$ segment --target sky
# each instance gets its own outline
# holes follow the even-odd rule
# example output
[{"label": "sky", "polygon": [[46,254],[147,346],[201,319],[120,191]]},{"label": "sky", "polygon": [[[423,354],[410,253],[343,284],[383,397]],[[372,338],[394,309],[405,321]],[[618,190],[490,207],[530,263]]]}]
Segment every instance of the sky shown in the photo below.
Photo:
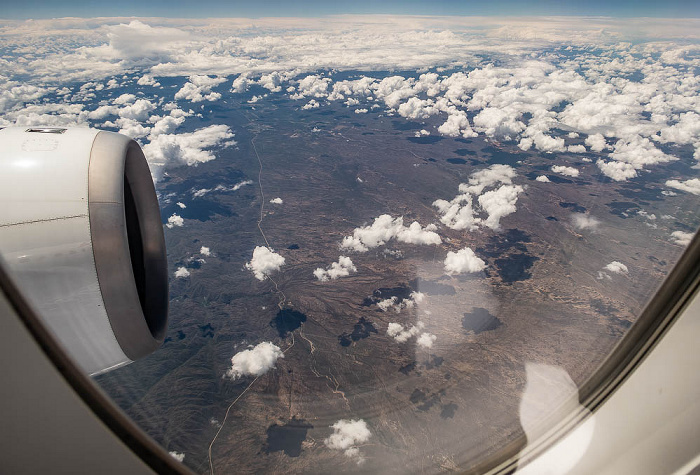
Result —
[{"label": "sky", "polygon": [[403,14],[426,15],[506,15],[510,16],[573,15],[625,17],[700,17],[700,3],[696,0],[623,0],[619,1],[601,0],[527,0],[523,1],[511,0],[478,1],[472,0],[434,0],[430,1],[406,0],[387,0],[383,1],[355,0],[346,2],[326,0],[307,0],[303,1],[275,0],[260,2],[233,0],[200,0],[196,2],[168,0],[71,0],[58,2],[49,0],[30,0],[16,1],[0,0],[0,19],[37,19],[63,17],[135,16],[142,17],[200,18],[213,17],[306,17],[345,14]]}]

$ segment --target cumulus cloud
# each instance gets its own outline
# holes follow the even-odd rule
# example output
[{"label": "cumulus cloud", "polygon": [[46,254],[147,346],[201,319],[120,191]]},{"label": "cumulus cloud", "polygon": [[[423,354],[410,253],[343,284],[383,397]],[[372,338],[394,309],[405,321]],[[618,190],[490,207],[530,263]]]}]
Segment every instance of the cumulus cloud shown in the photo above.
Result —
[{"label": "cumulus cloud", "polygon": [[315,109],[319,108],[320,104],[315,100],[313,99],[311,100],[303,106],[302,105],[302,110],[306,110]]},{"label": "cumulus cloud", "polygon": [[154,77],[150,75],[146,74],[142,75],[137,81],[138,86],[139,85],[145,86],[147,85],[151,86],[156,87],[160,86],[160,83],[156,81]]},{"label": "cumulus cloud", "polygon": [[539,175],[541,176],[537,176],[535,180],[539,182],[545,183],[549,183],[550,181],[550,179],[545,175]]},{"label": "cumulus cloud", "polygon": [[144,154],[147,158],[152,171],[161,172],[163,168],[167,166],[185,164],[191,166],[210,161],[216,158],[211,149],[215,147],[228,147],[237,143],[231,139],[235,136],[227,125],[212,125],[188,133],[178,134],[160,134],[152,141],[143,147]]},{"label": "cumulus cloud", "polygon": [[446,136],[453,137],[463,136],[463,137],[468,138],[477,136],[476,132],[473,131],[469,123],[469,122],[465,112],[455,110],[449,114],[446,121],[438,127],[438,133]]},{"label": "cumulus cloud", "polygon": [[270,200],[270,203],[275,204],[283,204],[283,202],[282,198],[278,197],[277,197]]},{"label": "cumulus cloud", "polygon": [[284,358],[284,354],[279,347],[270,342],[262,342],[252,348],[247,349],[237,353],[231,359],[232,366],[226,371],[225,376],[234,380],[244,376],[261,376],[274,367],[279,358]]},{"label": "cumulus cloud", "polygon": [[149,140],[153,140],[158,136],[162,134],[169,134],[175,131],[179,126],[183,124],[185,120],[185,116],[173,116],[171,112],[171,115],[162,117],[158,116],[151,116],[148,122],[154,124],[150,131]]},{"label": "cumulus cloud", "polygon": [[0,113],[8,111],[40,98],[49,92],[47,89],[27,84],[11,81],[0,83]]},{"label": "cumulus cloud", "polygon": [[187,207],[184,203],[180,202],[177,202],[176,205],[182,209],[185,209]]},{"label": "cumulus cloud", "polygon": [[580,172],[579,171],[579,170],[573,167],[555,165],[551,167],[551,171],[567,176],[574,177],[578,177]]},{"label": "cumulus cloud", "polygon": [[114,104],[122,105],[126,104],[130,104],[136,101],[136,97],[134,94],[126,93],[122,94],[115,99],[113,101]]},{"label": "cumulus cloud", "polygon": [[387,330],[387,334],[399,343],[405,343],[411,338],[420,334],[425,327],[424,323],[419,321],[416,325],[413,325],[409,328],[405,329],[404,326],[398,323],[389,323]]},{"label": "cumulus cloud", "polygon": [[190,273],[188,269],[184,267],[180,267],[174,272],[174,276],[177,278],[185,278],[190,276]]},{"label": "cumulus cloud", "polygon": [[385,312],[393,308],[399,314],[403,309],[411,309],[422,302],[425,298],[425,294],[414,291],[406,298],[400,299],[394,295],[390,298],[381,300],[377,304],[378,308]]},{"label": "cumulus cloud", "polygon": [[500,229],[500,219],[515,212],[518,196],[524,189],[518,185],[504,185],[494,190],[490,190],[479,196],[478,201],[481,208],[488,216],[483,222],[484,225],[493,229]]},{"label": "cumulus cloud", "polygon": [[573,224],[577,229],[584,230],[588,229],[593,230],[597,229],[600,225],[600,221],[596,218],[584,213],[574,213],[572,216],[572,220]]},{"label": "cumulus cloud", "polygon": [[206,75],[192,75],[189,79],[175,95],[174,100],[187,100],[193,103],[207,101],[216,101],[221,98],[221,94],[216,92],[212,92],[212,88],[225,81],[225,78],[216,77],[212,78]]},{"label": "cumulus cloud", "polygon": [[258,246],[253,250],[253,256],[250,262],[246,263],[246,268],[252,271],[257,279],[261,281],[265,280],[265,277],[273,272],[278,271],[285,262],[285,258],[278,254],[268,247]]},{"label": "cumulus cloud", "polygon": [[700,195],[700,179],[696,178],[683,181],[675,180],[668,180],[665,184],[670,187],[697,195]]},{"label": "cumulus cloud", "polygon": [[205,246],[201,246],[199,253],[205,256],[211,256],[211,252],[210,248]]},{"label": "cumulus cloud", "polygon": [[350,257],[340,256],[338,262],[333,262],[327,269],[319,268],[315,269],[314,276],[320,281],[325,281],[339,279],[337,278],[347,276],[357,271],[357,270]]},{"label": "cumulus cloud", "polygon": [[637,171],[631,164],[615,161],[607,161],[600,159],[596,163],[596,164],[603,174],[616,181],[624,181],[637,176]]},{"label": "cumulus cloud", "polygon": [[444,261],[444,272],[451,275],[466,273],[474,273],[479,272],[486,268],[486,262],[476,256],[472,249],[466,247],[455,252],[449,251]]},{"label": "cumulus cloud", "polygon": [[179,462],[183,462],[185,455],[184,453],[179,453],[175,451],[170,451],[169,454],[171,456]]},{"label": "cumulus cloud", "polygon": [[232,83],[231,92],[236,93],[242,93],[247,91],[249,86],[251,83],[247,73],[246,75],[245,73],[238,76]]},{"label": "cumulus cloud", "polygon": [[178,227],[182,227],[184,224],[184,219],[180,216],[176,214],[174,214],[169,217],[167,222],[166,225],[168,228]]},{"label": "cumulus cloud", "polygon": [[[450,201],[440,199],[433,202],[433,206],[437,208],[440,215],[440,221],[451,229],[460,230],[475,230],[481,225],[496,229],[500,229],[500,220],[504,217],[515,212],[519,194],[524,190],[520,185],[512,185],[512,180],[516,175],[515,170],[510,166],[497,164],[486,169],[475,172],[470,176],[468,183],[462,183],[459,187],[460,194]],[[496,186],[501,185],[497,188],[484,192],[485,189]]]},{"label": "cumulus cloud", "polygon": [[423,333],[417,338],[416,342],[419,346],[428,349],[432,347],[437,338],[436,335],[428,333]]},{"label": "cumulus cloud", "polygon": [[627,274],[628,270],[627,266],[618,261],[612,261],[612,262],[608,264],[603,268],[606,270],[614,273],[621,274]]},{"label": "cumulus cloud", "polygon": [[605,139],[602,134],[598,133],[598,134],[589,135],[585,140],[585,144],[589,146],[592,151],[597,152],[601,152],[607,148],[607,144]]},{"label": "cumulus cloud", "polygon": [[419,223],[414,221],[408,227],[403,224],[403,217],[392,218],[390,215],[381,215],[375,219],[371,225],[357,228],[353,231],[353,235],[344,237],[341,243],[341,248],[353,250],[359,252],[366,252],[370,249],[383,245],[394,238],[400,242],[411,244],[416,244],[433,245],[440,244],[442,241],[438,234],[433,231],[437,228],[433,225],[429,225],[424,228]]},{"label": "cumulus cloud", "polygon": [[369,440],[372,435],[365,421],[361,419],[356,420],[340,420],[331,426],[333,432],[329,437],[324,440],[324,444],[329,448],[333,450],[342,450],[347,457],[356,459],[357,463],[360,464],[364,462],[364,458],[360,454],[359,449],[357,445],[365,443]]},{"label": "cumulus cloud", "polygon": [[693,238],[694,234],[692,233],[680,231],[675,231],[671,233],[672,241],[676,244],[683,246],[688,246]]}]

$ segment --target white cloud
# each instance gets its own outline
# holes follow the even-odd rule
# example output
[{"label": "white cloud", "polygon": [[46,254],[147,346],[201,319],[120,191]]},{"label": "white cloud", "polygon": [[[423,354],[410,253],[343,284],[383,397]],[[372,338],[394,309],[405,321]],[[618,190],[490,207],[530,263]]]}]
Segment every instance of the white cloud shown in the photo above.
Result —
[{"label": "white cloud", "polygon": [[185,278],[190,276],[190,273],[188,269],[184,267],[180,267],[175,271],[174,276],[177,278]]},{"label": "white cloud", "polygon": [[665,184],[670,187],[697,195],[700,195],[700,179],[696,178],[684,181],[674,180],[668,180]]},{"label": "white cloud", "polygon": [[478,197],[478,201],[484,212],[488,215],[487,219],[483,221],[483,225],[496,230],[500,229],[500,219],[516,211],[516,204],[518,199],[518,195],[523,191],[523,187],[516,185],[504,185],[494,190],[488,191]]},{"label": "white cloud", "polygon": [[374,219],[372,225],[362,227],[354,229],[353,235],[344,237],[341,243],[341,248],[346,249],[354,250],[358,252],[366,252],[370,249],[380,246],[393,239],[410,244],[415,244],[434,245],[442,242],[438,234],[434,232],[435,226],[429,225],[424,228],[417,222],[414,221],[409,227],[404,226],[402,217],[393,218],[389,215],[382,215]]},{"label": "white cloud", "polygon": [[688,246],[693,238],[694,234],[692,233],[680,231],[675,231],[671,233],[672,241],[676,244],[683,246]]},{"label": "white cloud", "polygon": [[378,308],[385,312],[393,308],[398,314],[404,309],[411,309],[422,302],[425,298],[425,294],[420,292],[412,291],[408,298],[404,298],[399,301],[399,297],[393,296],[390,298],[382,300],[377,303]]},{"label": "white cloud", "polygon": [[235,136],[227,125],[212,125],[189,133],[177,134],[160,134],[152,141],[142,148],[153,173],[155,168],[156,179],[164,167],[183,164],[191,166],[207,162],[216,158],[214,154],[210,149],[214,147],[226,147],[235,145],[236,141],[230,140]]},{"label": "white cloud", "polygon": [[115,121],[115,125],[120,127],[119,133],[135,139],[143,138],[149,135],[151,128],[143,126],[140,122],[132,119],[120,118]]},{"label": "white cloud", "polygon": [[149,117],[149,122],[154,124],[150,133],[149,140],[154,140],[158,136],[162,134],[170,134],[186,121],[184,116],[173,116],[171,111],[171,115],[162,117],[156,116]]},{"label": "white cloud", "polygon": [[187,207],[184,203],[180,202],[177,202],[176,205],[182,209],[185,209]]},{"label": "white cloud", "polygon": [[548,183],[550,182],[550,179],[545,175],[539,175],[541,176],[537,176],[535,180],[539,182]]},{"label": "white cloud", "polygon": [[246,263],[246,268],[252,271],[257,279],[261,281],[265,280],[265,277],[273,272],[278,271],[285,262],[285,258],[271,250],[270,248],[262,246],[257,246],[253,252],[253,256],[250,262]]},{"label": "white cloud", "polygon": [[225,373],[226,376],[234,380],[243,376],[261,376],[271,369],[275,367],[275,364],[279,358],[284,358],[284,354],[279,347],[270,342],[263,342],[250,349],[247,349],[237,353],[231,358],[232,366]]},{"label": "white cloud", "polygon": [[252,180],[244,180],[234,185],[230,190],[231,191],[237,191],[243,187],[244,186],[250,185],[254,183],[253,182]]},{"label": "white cloud", "polygon": [[180,216],[176,214],[174,214],[169,217],[166,225],[167,227],[172,229],[174,227],[182,227],[184,224],[184,219]]},{"label": "white cloud", "polygon": [[231,92],[236,93],[241,93],[246,92],[251,82],[247,74],[241,74],[233,81],[232,85]]},{"label": "white cloud", "polygon": [[275,204],[283,204],[283,202],[282,198],[278,197],[277,197],[270,200],[270,203]]},{"label": "white cloud", "polygon": [[596,152],[600,152],[604,150],[608,147],[605,138],[602,134],[598,133],[598,134],[589,135],[585,140],[585,144],[589,146],[592,151]]},{"label": "white cloud", "polygon": [[124,94],[122,94],[113,100],[113,103],[118,105],[131,104],[135,102],[137,97],[133,94],[127,93]]},{"label": "white cloud", "polygon": [[328,87],[332,79],[326,77],[322,77],[317,75],[309,75],[299,81],[297,87],[296,86],[297,93],[290,96],[291,99],[300,99],[304,97],[313,97],[320,98],[328,96]]},{"label": "white cloud", "polygon": [[303,106],[302,105],[302,110],[307,110],[319,108],[320,104],[314,99],[313,99],[308,102],[308,103]]},{"label": "white cloud", "polygon": [[160,85],[160,83],[156,81],[153,77],[153,76],[146,74],[145,74],[137,80],[137,84],[140,85],[144,86],[149,85],[155,87],[161,86]]},{"label": "white cloud", "polygon": [[627,274],[628,270],[627,266],[618,261],[612,261],[612,262],[608,264],[603,268],[606,270],[614,273],[621,274]]},{"label": "white cloud", "polygon": [[422,100],[416,97],[410,97],[408,101],[402,104],[398,108],[399,115],[408,119],[418,120],[426,119],[431,116],[436,114],[440,111],[434,106],[434,101],[428,99],[426,100]]},{"label": "white cloud", "polygon": [[654,145],[648,138],[637,135],[632,136],[632,137],[618,140],[614,146],[614,151],[608,156],[615,161],[605,162],[602,160],[598,160],[597,165],[604,174],[617,181],[623,181],[637,176],[637,170],[641,170],[646,166],[678,160],[677,158],[666,154],[654,146]]},{"label": "white cloud", "polygon": [[388,324],[387,333],[392,338],[399,343],[405,343],[411,338],[420,334],[425,327],[424,323],[419,321],[416,325],[412,325],[409,329],[404,329],[404,326],[398,323],[393,322]]},{"label": "white cloud", "polygon": [[[22,106],[26,103],[39,99],[49,92],[47,89],[28,84],[22,84],[18,82],[10,81],[0,84],[0,113]],[[0,77],[0,80],[4,78]]]},{"label": "white cloud", "polygon": [[584,230],[589,229],[594,230],[598,228],[601,222],[596,218],[584,213],[574,213],[572,216],[572,221],[574,225],[577,229]]},{"label": "white cloud", "polygon": [[114,55],[118,57],[136,60],[142,60],[146,58],[157,60],[165,60],[173,53],[182,42],[188,39],[189,34],[176,28],[160,27],[153,27],[138,20],[134,20],[127,24],[122,24],[106,27],[109,40],[109,48],[113,51],[105,51],[105,53]]},{"label": "white cloud", "polygon": [[[516,174],[512,167],[498,164],[473,173],[470,177],[468,183],[459,184],[459,194],[449,202],[441,199],[433,202],[433,206],[437,208],[440,215],[440,221],[451,229],[460,230],[476,230],[480,224],[495,229],[500,229],[500,219],[516,211],[516,205],[519,195],[524,189],[520,186],[511,184]],[[500,187],[484,192],[485,189],[502,183]],[[474,196],[478,196],[476,202],[479,207],[475,207]],[[477,215],[482,212],[486,217]]]},{"label": "white cloud", "polygon": [[315,269],[314,276],[320,281],[325,281],[339,279],[337,278],[347,276],[357,271],[357,270],[350,257],[340,256],[338,262],[333,263],[325,270],[322,268]]},{"label": "white cloud", "polygon": [[205,246],[201,246],[199,253],[205,256],[211,256],[211,252],[210,248]]},{"label": "white cloud", "polygon": [[480,272],[486,268],[486,262],[476,256],[472,249],[466,247],[455,252],[449,251],[444,261],[444,269],[445,273],[452,275],[456,274]]},{"label": "white cloud", "polygon": [[637,176],[637,171],[631,164],[617,161],[606,161],[599,159],[596,164],[602,172],[603,174],[616,181],[626,181],[626,180]]},{"label": "white cloud", "polygon": [[473,137],[477,135],[472,129],[465,112],[455,110],[449,114],[446,121],[438,127],[438,133],[451,137],[456,137],[461,135],[466,138]]},{"label": "white cloud", "polygon": [[555,165],[551,167],[551,171],[567,176],[574,177],[578,177],[580,173],[578,169],[571,167],[565,166]]},{"label": "white cloud", "polygon": [[436,335],[435,335],[428,333],[422,333],[418,338],[416,341],[417,344],[422,347],[427,349],[432,348],[433,345],[437,338]]},{"label": "white cloud", "polygon": [[183,462],[185,455],[184,453],[179,453],[175,451],[170,451],[169,454],[171,456],[179,462]]},{"label": "white cloud", "polygon": [[174,100],[188,100],[193,103],[207,101],[218,101],[221,97],[221,93],[212,92],[212,88],[225,81],[225,78],[217,77],[212,78],[206,75],[192,75],[189,79],[175,95]]},{"label": "white cloud", "polygon": [[324,440],[324,444],[329,448],[333,450],[342,450],[347,457],[356,459],[359,465],[365,461],[361,456],[357,445],[365,443],[369,440],[372,435],[364,420],[359,419],[357,420],[340,420],[331,426],[333,432],[329,437]]}]

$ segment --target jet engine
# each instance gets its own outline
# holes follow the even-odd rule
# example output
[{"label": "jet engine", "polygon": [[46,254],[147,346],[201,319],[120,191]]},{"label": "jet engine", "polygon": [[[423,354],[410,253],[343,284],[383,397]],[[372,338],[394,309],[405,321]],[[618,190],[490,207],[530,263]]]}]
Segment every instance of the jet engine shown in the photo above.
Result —
[{"label": "jet engine", "polygon": [[86,373],[94,375],[125,365],[152,352],[162,344],[166,332],[168,303],[168,280],[164,239],[159,207],[148,165],[138,143],[120,134],[87,128],[30,128],[10,127],[0,130],[0,253],[17,285],[65,350]]}]

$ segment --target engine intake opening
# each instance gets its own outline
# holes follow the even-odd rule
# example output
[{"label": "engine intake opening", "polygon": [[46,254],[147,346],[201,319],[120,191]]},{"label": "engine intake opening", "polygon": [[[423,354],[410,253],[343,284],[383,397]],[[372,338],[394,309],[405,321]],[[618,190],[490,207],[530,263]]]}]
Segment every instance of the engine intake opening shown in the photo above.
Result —
[{"label": "engine intake opening", "polygon": [[127,153],[124,177],[124,206],[125,220],[132,270],[141,308],[149,330],[154,339],[161,340],[165,337],[168,301],[167,276],[167,265],[165,258],[160,211],[155,194],[151,175],[144,157],[138,145],[132,143]]},{"label": "engine intake opening", "polygon": [[95,139],[91,153],[88,184],[90,225],[95,265],[104,306],[115,337],[127,358],[135,360],[152,352],[163,342],[166,333],[168,304],[168,280],[165,247],[159,207],[151,174],[143,153],[137,143],[123,135],[101,131]]}]

